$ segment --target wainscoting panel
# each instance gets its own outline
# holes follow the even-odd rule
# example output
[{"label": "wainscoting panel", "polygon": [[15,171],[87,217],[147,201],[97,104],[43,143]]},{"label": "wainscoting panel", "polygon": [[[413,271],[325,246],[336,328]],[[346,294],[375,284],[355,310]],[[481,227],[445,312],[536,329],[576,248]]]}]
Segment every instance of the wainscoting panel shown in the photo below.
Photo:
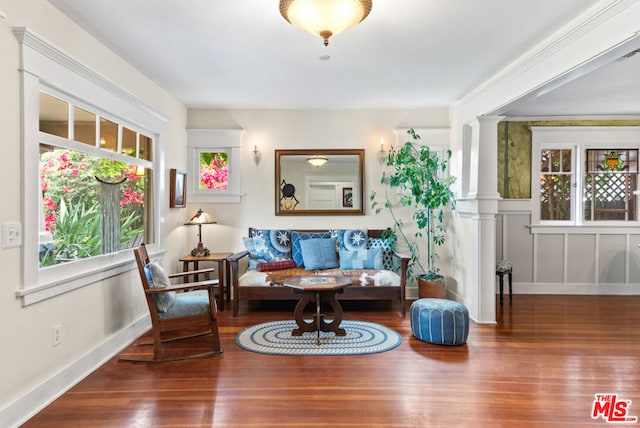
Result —
[{"label": "wainscoting panel", "polygon": [[496,258],[505,258],[513,261],[514,275],[514,293],[541,294],[603,294],[640,295],[640,234],[637,227],[625,226],[616,227],[580,226],[567,226],[531,227],[531,212],[529,200],[501,200],[497,220],[496,249]]},{"label": "wainscoting panel", "polygon": [[596,246],[596,236],[587,234],[581,235],[567,235],[567,283],[592,284],[596,282],[595,268]]},{"label": "wainscoting panel", "polygon": [[625,283],[626,255],[627,251],[626,238],[624,235],[599,235],[599,264],[598,283],[606,284],[609,283]]},{"label": "wainscoting panel", "polygon": [[565,263],[564,253],[565,249],[564,235],[557,234],[553,235],[537,235],[534,239],[536,246],[535,258],[536,262],[535,278],[536,282],[545,283],[565,283],[564,275]]}]

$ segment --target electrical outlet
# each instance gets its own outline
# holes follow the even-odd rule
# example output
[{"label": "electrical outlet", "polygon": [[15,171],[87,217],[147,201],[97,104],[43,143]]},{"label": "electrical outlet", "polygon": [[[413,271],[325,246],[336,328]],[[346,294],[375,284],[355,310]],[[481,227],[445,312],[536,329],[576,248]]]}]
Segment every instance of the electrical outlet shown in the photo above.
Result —
[{"label": "electrical outlet", "polygon": [[52,346],[56,346],[60,344],[61,342],[61,326],[60,324],[53,326],[52,345]]},{"label": "electrical outlet", "polygon": [[3,248],[7,248],[18,247],[22,245],[22,226],[20,222],[4,222],[3,225]]}]

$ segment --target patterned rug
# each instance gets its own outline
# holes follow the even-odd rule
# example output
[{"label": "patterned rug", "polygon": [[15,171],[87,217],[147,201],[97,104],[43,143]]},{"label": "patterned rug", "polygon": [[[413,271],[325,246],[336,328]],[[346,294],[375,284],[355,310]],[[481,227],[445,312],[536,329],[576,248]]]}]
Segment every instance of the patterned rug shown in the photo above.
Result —
[{"label": "patterned rug", "polygon": [[339,337],[331,332],[320,332],[320,346],[317,345],[317,332],[306,332],[301,336],[292,336],[291,331],[297,326],[294,320],[284,320],[259,324],[248,328],[238,334],[236,338],[237,345],[246,350],[259,353],[281,355],[356,355],[378,353],[393,349],[400,345],[402,340],[398,333],[382,325],[369,322],[345,320],[339,326],[347,331],[346,336]]}]

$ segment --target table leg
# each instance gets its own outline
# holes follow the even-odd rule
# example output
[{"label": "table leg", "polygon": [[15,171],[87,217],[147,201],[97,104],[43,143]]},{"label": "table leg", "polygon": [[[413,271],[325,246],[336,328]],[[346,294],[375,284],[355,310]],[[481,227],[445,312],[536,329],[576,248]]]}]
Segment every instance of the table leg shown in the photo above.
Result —
[{"label": "table leg", "polygon": [[218,306],[220,311],[224,311],[225,305],[225,279],[224,270],[222,265],[225,260],[217,260],[218,274]]},{"label": "table leg", "polygon": [[308,292],[302,291],[300,299],[294,310],[294,318],[298,327],[291,332],[292,336],[301,336],[305,332],[312,332],[316,331],[315,320],[311,322],[306,322],[304,319],[304,310],[307,304],[312,300],[313,292]]}]

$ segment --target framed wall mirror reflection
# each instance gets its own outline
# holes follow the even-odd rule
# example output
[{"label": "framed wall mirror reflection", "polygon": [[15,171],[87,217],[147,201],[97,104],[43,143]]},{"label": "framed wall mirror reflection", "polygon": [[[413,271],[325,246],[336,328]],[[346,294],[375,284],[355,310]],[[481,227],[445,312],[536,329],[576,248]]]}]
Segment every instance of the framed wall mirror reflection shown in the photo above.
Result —
[{"label": "framed wall mirror reflection", "polygon": [[314,150],[298,149],[296,150],[275,150],[275,213],[282,216],[299,215],[364,215],[364,149],[322,149]]}]

